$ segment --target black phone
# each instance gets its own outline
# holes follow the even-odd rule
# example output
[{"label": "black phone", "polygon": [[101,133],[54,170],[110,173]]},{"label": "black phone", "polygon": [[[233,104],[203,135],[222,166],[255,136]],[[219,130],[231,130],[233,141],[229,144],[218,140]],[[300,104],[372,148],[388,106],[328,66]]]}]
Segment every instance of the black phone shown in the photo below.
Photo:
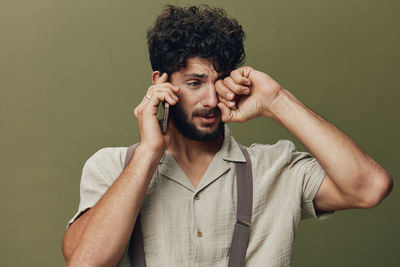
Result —
[{"label": "black phone", "polygon": [[[165,135],[167,130],[169,113],[170,106],[167,102],[163,102],[159,105],[158,112],[158,119],[160,124],[161,132]],[[162,108],[162,110],[160,110],[160,105]]]}]

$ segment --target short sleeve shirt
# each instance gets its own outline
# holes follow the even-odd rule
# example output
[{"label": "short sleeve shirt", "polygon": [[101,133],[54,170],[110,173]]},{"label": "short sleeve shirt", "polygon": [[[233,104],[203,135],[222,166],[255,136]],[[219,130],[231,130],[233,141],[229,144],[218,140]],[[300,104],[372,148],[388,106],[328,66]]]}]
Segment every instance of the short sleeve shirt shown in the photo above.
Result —
[{"label": "short sleeve shirt", "polygon": [[[237,143],[225,125],[223,144],[213,159],[197,187],[193,185],[171,155],[166,152],[161,160],[148,188],[141,210],[141,221],[146,263],[147,267],[158,266],[228,266],[229,253],[236,216],[237,191],[236,184],[235,162],[242,162],[246,161]],[[315,158],[307,152],[297,152],[292,141],[282,140],[272,145],[254,144],[247,148],[251,160],[253,176],[253,200],[252,221],[248,246],[246,254],[246,266],[290,266],[293,253],[294,237],[301,219],[312,218],[324,219],[333,212],[316,213],[312,202],[326,174]],[[73,222],[81,212],[91,207],[96,203],[122,172],[127,147],[108,147],[99,150],[87,160],[83,168],[80,191],[80,202],[78,211],[68,224]],[[130,266],[128,254],[126,250],[117,266]]]}]

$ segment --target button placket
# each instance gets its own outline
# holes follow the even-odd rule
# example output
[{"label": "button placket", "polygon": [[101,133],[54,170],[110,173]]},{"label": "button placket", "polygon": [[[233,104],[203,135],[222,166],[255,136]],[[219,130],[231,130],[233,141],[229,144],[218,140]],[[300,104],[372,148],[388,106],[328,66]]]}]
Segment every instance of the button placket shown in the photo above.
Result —
[{"label": "button placket", "polygon": [[[197,227],[195,228],[195,232],[198,238],[199,238],[203,237],[203,233],[200,229],[198,224],[197,226],[197,222],[196,225]],[[194,207],[193,205],[194,208],[196,206],[196,202],[200,200],[200,195],[201,194],[197,193],[193,196],[194,201],[193,203]]]}]

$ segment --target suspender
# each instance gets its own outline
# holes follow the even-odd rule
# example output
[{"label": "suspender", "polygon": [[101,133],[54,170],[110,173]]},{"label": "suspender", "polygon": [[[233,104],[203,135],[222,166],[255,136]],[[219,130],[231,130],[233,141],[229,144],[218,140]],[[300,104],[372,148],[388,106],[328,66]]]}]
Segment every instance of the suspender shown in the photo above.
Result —
[{"label": "suspender", "polygon": [[[143,239],[141,227],[141,218],[140,213],[139,211],[136,221],[131,238],[130,239],[128,250],[129,255],[131,264],[131,266],[138,267],[144,267],[146,266],[145,259]],[[127,166],[132,157],[135,150],[138,145],[138,143],[128,147],[125,160],[124,168]]]},{"label": "suspender", "polygon": [[253,183],[251,165],[250,159],[247,151],[244,147],[240,145],[242,152],[246,159],[245,163],[239,162],[235,163],[236,169],[237,191],[237,206],[236,223],[234,227],[232,242],[230,250],[229,261],[228,267],[240,267],[245,266],[245,261],[246,253],[249,237],[251,221],[252,211],[253,187]]},{"label": "suspender", "polygon": [[[242,152],[246,160],[244,163],[240,162],[235,163],[237,184],[237,207],[236,222],[234,228],[231,246],[229,254],[229,260],[228,267],[243,267],[245,264],[245,259],[247,247],[249,239],[252,211],[253,187],[253,183],[250,158],[247,151],[243,146],[239,145]],[[142,232],[140,221],[140,214],[139,212],[130,241],[128,250],[131,262],[131,266],[138,267],[146,267]],[[126,155],[124,169],[131,159],[138,144],[134,144],[128,148]]]}]

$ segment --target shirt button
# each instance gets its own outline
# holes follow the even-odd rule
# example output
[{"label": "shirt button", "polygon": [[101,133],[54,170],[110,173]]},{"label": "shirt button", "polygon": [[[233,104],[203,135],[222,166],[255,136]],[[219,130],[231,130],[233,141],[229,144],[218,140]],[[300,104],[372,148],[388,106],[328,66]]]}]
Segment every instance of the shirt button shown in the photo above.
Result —
[{"label": "shirt button", "polygon": [[200,231],[197,232],[198,237],[202,237],[203,235],[204,234]]},{"label": "shirt button", "polygon": [[193,197],[197,200],[201,199],[200,198],[199,194],[197,194]]}]

